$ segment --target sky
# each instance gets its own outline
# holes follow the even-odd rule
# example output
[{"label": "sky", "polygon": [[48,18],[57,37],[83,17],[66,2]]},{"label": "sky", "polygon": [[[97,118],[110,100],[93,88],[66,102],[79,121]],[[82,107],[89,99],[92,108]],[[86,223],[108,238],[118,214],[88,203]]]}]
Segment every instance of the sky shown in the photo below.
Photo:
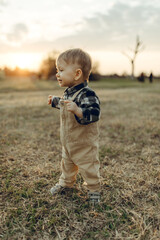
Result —
[{"label": "sky", "polygon": [[160,0],[154,0],[93,0],[27,0],[0,0],[0,67],[8,66],[12,68],[16,66],[23,68],[28,68],[32,70],[38,70],[42,60],[48,56],[53,51],[63,52],[69,48],[80,47],[89,53],[94,63],[98,62],[99,66],[99,71],[103,74],[112,74],[116,73],[121,74],[125,73],[130,74],[131,70],[129,59],[123,53],[132,56],[136,41],[136,37],[138,36],[143,45],[143,50],[137,56],[135,64],[135,72],[137,75],[144,71],[148,75],[151,71],[156,75],[160,75]]}]

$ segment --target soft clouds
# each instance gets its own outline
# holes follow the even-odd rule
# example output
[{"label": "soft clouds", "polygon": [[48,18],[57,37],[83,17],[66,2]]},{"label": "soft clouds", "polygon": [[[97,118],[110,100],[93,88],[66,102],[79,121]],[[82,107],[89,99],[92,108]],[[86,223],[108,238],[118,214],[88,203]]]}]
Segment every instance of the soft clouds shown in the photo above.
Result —
[{"label": "soft clouds", "polygon": [[[47,53],[53,50],[57,50],[61,51],[71,47],[80,47],[85,49],[87,51],[92,52],[99,52],[100,54],[112,52],[114,56],[114,64],[115,62],[115,53],[118,53],[120,58],[120,56],[128,62],[121,53],[123,51],[127,51],[129,47],[134,47],[137,34],[145,45],[145,54],[148,51],[153,52],[160,51],[160,33],[159,29],[160,15],[160,0],[134,0],[130,1],[126,0],[81,0],[83,1],[75,0],[35,0],[31,3],[24,0],[0,0],[0,11],[1,15],[0,20],[0,43],[1,65],[3,61],[2,55],[9,54],[15,55],[19,52],[27,53],[30,52],[38,55]],[[159,62],[156,57],[155,62]],[[142,63],[146,62],[146,58]],[[150,65],[153,61],[151,59]],[[118,66],[120,61],[119,59]]]},{"label": "soft clouds", "polygon": [[0,6],[6,6],[7,5],[7,1],[5,0],[0,0]]},{"label": "soft clouds", "polygon": [[28,33],[28,28],[25,24],[21,23],[18,23],[14,25],[11,31],[11,32],[6,34],[6,37],[9,42],[14,43],[22,42],[24,38],[25,38]]},{"label": "soft clouds", "polygon": [[150,48],[155,49],[159,49],[160,35],[159,27],[160,17],[160,9],[152,6],[149,7],[144,5],[140,5],[130,6],[126,4],[120,3],[116,3],[106,14],[98,13],[92,18],[85,18],[82,25],[80,30],[75,31],[75,33],[69,36],[58,39],[54,43],[59,47],[68,47],[77,45],[88,48],[92,50],[97,49],[102,50],[106,49],[107,50],[115,50],[124,48],[131,40],[135,39],[136,35],[140,35],[140,37]]},{"label": "soft clouds", "polygon": [[[38,23],[34,20],[39,18],[35,17],[33,20],[29,19],[19,23],[15,23],[7,30],[0,34],[3,36],[3,44],[7,44],[14,47],[21,45],[24,50],[30,49],[30,51],[49,51],[49,49],[65,49],[71,47],[82,47],[91,51],[97,50],[118,51],[124,50],[128,46],[133,44],[137,35],[139,35],[141,39],[149,50],[156,50],[160,49],[160,33],[159,29],[160,15],[160,5],[155,4],[157,0],[152,0],[153,6],[149,0],[145,0],[145,4],[142,0],[134,0],[131,2],[124,0],[115,1],[114,1],[108,6],[103,0],[104,8],[97,8],[94,14],[79,19],[73,18],[72,23],[68,22],[68,17],[67,13],[63,17],[63,24],[59,24],[58,20],[51,20],[51,11],[46,16],[46,23],[44,20],[40,18]],[[73,12],[79,11],[76,7],[76,1],[74,1],[73,8]],[[83,0],[84,5],[90,2],[90,0]],[[56,10],[56,16],[61,13],[62,8],[60,8],[58,13]],[[4,4],[6,0],[0,0],[0,4]],[[61,4],[65,1],[61,0],[60,4]]]},{"label": "soft clouds", "polygon": [[0,13],[2,13],[5,6],[7,6],[7,1],[5,0],[0,0]]}]

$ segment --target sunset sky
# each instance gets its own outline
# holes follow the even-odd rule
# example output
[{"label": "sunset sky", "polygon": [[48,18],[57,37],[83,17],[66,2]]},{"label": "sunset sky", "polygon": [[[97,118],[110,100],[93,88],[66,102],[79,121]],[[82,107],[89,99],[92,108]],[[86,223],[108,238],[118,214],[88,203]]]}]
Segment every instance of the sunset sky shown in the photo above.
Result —
[{"label": "sunset sky", "polygon": [[153,70],[153,74],[160,75],[160,1],[158,0],[81,0],[0,0],[0,67],[7,66],[12,67],[18,66],[22,68],[28,68],[37,70],[41,62],[51,51],[56,50],[61,52],[69,48],[79,47],[89,52],[94,62],[99,61],[99,70],[104,74],[119,73],[117,74],[131,73],[131,67],[128,59],[121,53],[125,51],[128,55],[132,56],[130,49],[134,48],[137,34],[144,45],[144,49],[137,57],[135,68],[136,75],[144,71],[147,75]]}]

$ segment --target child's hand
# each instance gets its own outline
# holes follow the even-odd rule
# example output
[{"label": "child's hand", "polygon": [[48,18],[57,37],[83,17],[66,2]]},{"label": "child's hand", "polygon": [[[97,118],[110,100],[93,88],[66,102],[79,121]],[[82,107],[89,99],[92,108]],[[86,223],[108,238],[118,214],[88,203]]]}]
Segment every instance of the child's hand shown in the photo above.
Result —
[{"label": "child's hand", "polygon": [[52,99],[52,95],[49,95],[48,98],[48,105],[51,105]]},{"label": "child's hand", "polygon": [[67,109],[69,111],[76,115],[80,118],[84,117],[83,116],[81,108],[79,108],[75,102],[68,100],[63,101],[66,103]]},{"label": "child's hand", "polygon": [[68,100],[63,101],[66,103],[67,109],[69,111],[73,113],[75,113],[78,107],[76,103],[72,101]]}]

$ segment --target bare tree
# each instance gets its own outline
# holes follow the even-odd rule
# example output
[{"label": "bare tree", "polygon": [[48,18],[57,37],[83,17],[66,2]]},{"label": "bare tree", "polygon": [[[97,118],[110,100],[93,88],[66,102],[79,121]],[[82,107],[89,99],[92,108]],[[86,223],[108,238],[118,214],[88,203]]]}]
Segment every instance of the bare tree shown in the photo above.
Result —
[{"label": "bare tree", "polygon": [[124,52],[122,52],[129,60],[131,64],[131,78],[134,79],[135,62],[135,61],[138,54],[139,53],[144,49],[144,48],[143,44],[140,40],[138,35],[136,39],[136,44],[134,49],[130,49],[132,53],[132,56],[131,56]]}]

